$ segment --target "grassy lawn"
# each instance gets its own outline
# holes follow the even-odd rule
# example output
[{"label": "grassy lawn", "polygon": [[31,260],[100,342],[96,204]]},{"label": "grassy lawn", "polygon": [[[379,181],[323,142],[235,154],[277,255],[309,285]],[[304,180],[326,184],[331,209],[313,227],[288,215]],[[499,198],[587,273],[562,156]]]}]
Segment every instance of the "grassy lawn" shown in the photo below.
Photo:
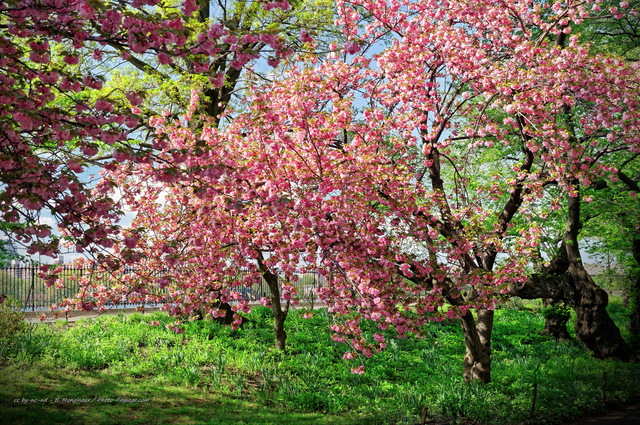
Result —
[{"label": "grassy lawn", "polygon": [[4,369],[0,379],[0,407],[4,423],[19,424],[66,424],[70,423],[105,424],[258,424],[333,424],[350,423],[348,419],[316,413],[299,413],[261,406],[236,398],[225,397],[205,391],[178,385],[160,385],[152,379],[134,378],[121,374],[112,374],[107,371],[41,370],[34,368],[23,368],[9,367]]},{"label": "grassy lawn", "polygon": [[[185,332],[178,335],[165,327],[176,319],[160,313],[106,316],[68,326],[64,324],[26,326],[10,338],[1,339],[0,398],[0,418],[10,424],[90,423],[95,424],[343,424],[382,425],[419,423],[425,407],[430,417],[440,420],[471,420],[487,424],[561,423],[604,410],[606,400],[609,405],[623,402],[640,392],[640,365],[594,360],[579,342],[559,344],[539,335],[544,322],[537,305],[515,305],[498,310],[493,341],[493,382],[487,385],[464,383],[461,378],[464,349],[458,322],[454,321],[433,324],[424,338],[393,339],[393,331],[387,331],[389,347],[370,359],[343,359],[346,346],[332,341],[326,323],[332,319],[322,310],[315,310],[313,319],[302,319],[302,311],[295,311],[287,321],[288,349],[284,354],[274,349],[270,311],[259,307],[250,314],[250,322],[238,330],[203,321],[185,322]],[[615,298],[610,310],[623,329],[628,311]],[[352,375],[349,369],[362,363],[367,367],[364,375]]]}]

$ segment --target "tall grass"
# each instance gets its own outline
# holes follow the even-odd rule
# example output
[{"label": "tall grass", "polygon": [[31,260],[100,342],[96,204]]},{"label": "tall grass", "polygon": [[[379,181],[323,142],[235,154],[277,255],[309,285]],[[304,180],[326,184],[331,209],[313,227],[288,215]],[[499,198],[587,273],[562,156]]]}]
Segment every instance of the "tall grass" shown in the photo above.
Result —
[{"label": "tall grass", "polygon": [[[333,341],[327,328],[327,312],[315,309],[313,318],[302,319],[302,311],[295,311],[287,321],[289,349],[284,353],[273,349],[271,313],[260,306],[252,312],[243,328],[236,330],[208,321],[186,322],[184,334],[176,334],[164,326],[176,320],[160,313],[112,316],[81,322],[72,327],[38,325],[16,336],[13,350],[5,355],[5,361],[19,369],[39,368],[49,370],[107,372],[114,375],[150,380],[160,385],[190,388],[209,394],[251,401],[264,408],[284,408],[289,411],[355,415],[362,424],[417,423],[426,408],[430,417],[471,419],[488,424],[544,423],[556,424],[603,410],[605,403],[621,403],[640,391],[640,365],[596,360],[577,342],[559,343],[539,335],[545,321],[539,311],[530,311],[520,304],[497,311],[493,343],[493,381],[489,384],[466,383],[461,380],[464,348],[459,325],[455,320],[434,324],[425,338],[394,339],[393,331],[388,331],[389,345],[386,350],[370,359],[344,360],[342,355],[346,347]],[[364,362],[367,372],[363,375],[350,374],[350,368]],[[624,307],[615,304],[616,319],[624,321]]]}]

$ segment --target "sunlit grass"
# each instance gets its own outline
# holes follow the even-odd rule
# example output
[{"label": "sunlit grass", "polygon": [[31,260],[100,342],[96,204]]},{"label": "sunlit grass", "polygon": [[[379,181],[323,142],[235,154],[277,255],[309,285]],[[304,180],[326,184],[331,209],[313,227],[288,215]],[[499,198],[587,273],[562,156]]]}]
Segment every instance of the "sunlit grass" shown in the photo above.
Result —
[{"label": "sunlit grass", "polygon": [[[313,319],[303,319],[300,311],[294,312],[287,322],[288,350],[284,353],[274,350],[270,311],[257,307],[244,327],[236,330],[207,321],[186,322],[183,335],[172,332],[164,326],[174,320],[161,313],[110,316],[82,322],[70,327],[63,324],[34,326],[16,337],[0,374],[0,407],[10,423],[99,423],[332,424],[419,424],[424,408],[434,418],[466,418],[492,424],[525,423],[558,423],[603,410],[605,401],[619,404],[640,391],[640,365],[594,360],[579,342],[558,343],[538,334],[544,323],[537,304],[511,303],[510,308],[497,310],[493,342],[493,382],[487,385],[468,384],[461,381],[464,347],[459,325],[455,320],[433,325],[424,338],[394,339],[390,330],[388,348],[371,359],[346,360],[341,357],[347,347],[333,341],[327,328],[328,317],[323,310],[315,310]],[[624,328],[628,310],[614,302],[614,316]],[[363,362],[368,372],[363,375],[350,374],[350,369]]]}]

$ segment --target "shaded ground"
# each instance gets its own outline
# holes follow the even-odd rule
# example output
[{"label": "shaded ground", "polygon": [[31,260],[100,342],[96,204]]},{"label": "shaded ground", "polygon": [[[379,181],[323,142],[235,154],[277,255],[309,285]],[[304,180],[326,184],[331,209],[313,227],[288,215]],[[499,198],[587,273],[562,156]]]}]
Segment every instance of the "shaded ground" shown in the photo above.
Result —
[{"label": "shaded ground", "polygon": [[612,411],[600,416],[586,418],[582,420],[571,423],[570,425],[640,425],[640,395],[629,405],[618,410]]},{"label": "shaded ground", "polygon": [[[568,425],[640,425],[640,395],[633,399],[629,405],[616,409],[610,411],[602,415],[587,417],[580,420],[565,424]],[[447,421],[428,419],[422,423],[417,423],[414,425],[480,425],[475,421],[461,419],[454,421]]]},{"label": "shaded ground", "polygon": [[[138,310],[134,308],[119,308],[113,307],[101,313],[97,311],[92,311],[88,312],[84,311],[76,311],[74,310],[68,313],[67,316],[55,317],[51,312],[43,311],[25,311],[25,320],[30,323],[34,323],[41,322],[40,316],[45,313],[46,319],[42,322],[51,323],[60,320],[66,320],[70,322],[74,322],[81,319],[96,318],[103,315],[116,315],[121,313],[130,314],[137,312]],[[145,307],[144,312],[148,313],[159,310],[159,307]]]}]

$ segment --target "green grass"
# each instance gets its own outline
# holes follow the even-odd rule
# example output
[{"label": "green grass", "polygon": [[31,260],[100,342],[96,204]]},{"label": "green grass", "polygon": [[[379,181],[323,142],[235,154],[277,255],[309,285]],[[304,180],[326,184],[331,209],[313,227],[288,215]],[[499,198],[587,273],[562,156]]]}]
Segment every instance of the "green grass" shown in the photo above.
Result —
[{"label": "green grass", "polygon": [[105,424],[241,424],[338,424],[345,423],[339,418],[307,413],[288,413],[284,416],[281,410],[257,405],[237,398],[225,397],[180,385],[160,385],[154,380],[112,374],[107,371],[68,371],[62,374],[60,370],[42,372],[34,369],[7,368],[0,379],[2,386],[0,390],[2,416],[4,423],[19,424],[66,424],[70,423]]},{"label": "green grass", "polygon": [[[325,311],[316,310],[313,319],[303,319],[301,312],[293,312],[287,322],[288,350],[284,353],[274,350],[270,310],[256,308],[243,328],[235,330],[210,322],[186,322],[184,334],[173,333],[164,326],[174,320],[161,313],[107,316],[68,327],[63,324],[33,326],[14,337],[0,373],[0,416],[16,424],[82,423],[253,424],[419,424],[424,407],[432,418],[476,421],[487,424],[557,424],[604,410],[604,397],[610,404],[621,403],[640,392],[640,365],[593,359],[579,342],[559,344],[539,335],[544,323],[537,304],[510,303],[510,308],[497,310],[493,342],[493,382],[487,385],[463,383],[461,376],[464,345],[457,321],[434,324],[424,338],[393,339],[393,332],[388,330],[389,346],[371,359],[343,360],[346,347],[331,340]],[[612,314],[623,329],[628,312],[619,302],[612,302]],[[363,361],[368,373],[356,376],[349,371]]]}]

